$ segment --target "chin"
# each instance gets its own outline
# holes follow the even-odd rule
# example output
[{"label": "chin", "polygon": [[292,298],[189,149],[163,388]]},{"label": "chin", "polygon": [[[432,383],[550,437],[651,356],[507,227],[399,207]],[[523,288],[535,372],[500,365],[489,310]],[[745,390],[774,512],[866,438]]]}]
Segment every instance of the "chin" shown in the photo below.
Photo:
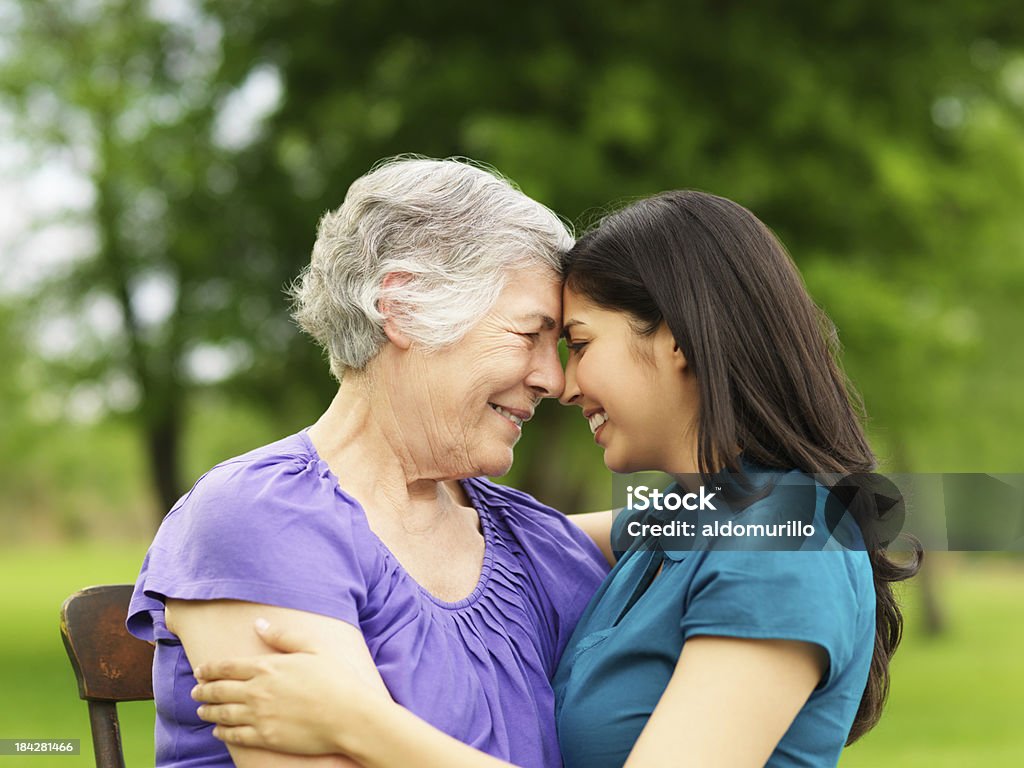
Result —
[{"label": "chin", "polygon": [[513,462],[513,452],[508,448],[502,456],[500,451],[486,457],[482,457],[479,461],[475,462],[480,476],[495,477],[505,476],[511,469]]},{"label": "chin", "polygon": [[632,461],[627,458],[619,456],[612,451],[606,450],[604,456],[604,463],[607,469],[617,474],[624,474],[649,470],[650,466],[645,466],[643,462]]},{"label": "chin", "polygon": [[607,450],[604,456],[604,463],[607,469],[618,474],[628,473],[630,470],[627,463],[612,455],[611,456]]}]

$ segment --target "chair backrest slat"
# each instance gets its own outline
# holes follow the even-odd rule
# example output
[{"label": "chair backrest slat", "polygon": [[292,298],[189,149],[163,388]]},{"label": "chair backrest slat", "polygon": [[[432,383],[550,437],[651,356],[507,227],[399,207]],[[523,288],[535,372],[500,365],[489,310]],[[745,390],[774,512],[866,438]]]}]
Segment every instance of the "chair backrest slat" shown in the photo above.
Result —
[{"label": "chair backrest slat", "polygon": [[124,767],[116,708],[116,702],[152,699],[152,665],[154,649],[151,645],[130,635],[124,625],[133,589],[131,585],[105,585],[85,589],[70,596],[61,608],[61,634],[78,683],[80,697],[89,702],[91,727],[98,768],[120,768]]}]

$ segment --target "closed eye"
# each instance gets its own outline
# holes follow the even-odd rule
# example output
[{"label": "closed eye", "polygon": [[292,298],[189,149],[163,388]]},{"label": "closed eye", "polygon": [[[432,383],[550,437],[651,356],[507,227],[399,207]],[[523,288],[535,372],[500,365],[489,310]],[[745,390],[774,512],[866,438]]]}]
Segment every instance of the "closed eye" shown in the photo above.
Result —
[{"label": "closed eye", "polygon": [[581,353],[588,343],[580,341],[574,342],[567,339],[566,344],[567,347],[572,353],[577,355]]}]

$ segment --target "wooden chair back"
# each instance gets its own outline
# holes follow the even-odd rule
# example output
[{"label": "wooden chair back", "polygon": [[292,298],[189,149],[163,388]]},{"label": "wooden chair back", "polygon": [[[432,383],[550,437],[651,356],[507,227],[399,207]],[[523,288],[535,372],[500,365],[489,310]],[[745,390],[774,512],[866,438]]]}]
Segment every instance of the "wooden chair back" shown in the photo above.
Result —
[{"label": "wooden chair back", "polygon": [[152,699],[152,666],[154,649],[150,644],[129,634],[124,626],[133,585],[105,585],[87,588],[72,595],[64,603],[61,610],[61,635],[77,679],[80,697],[88,703],[90,723],[97,768],[125,768],[116,703]]}]

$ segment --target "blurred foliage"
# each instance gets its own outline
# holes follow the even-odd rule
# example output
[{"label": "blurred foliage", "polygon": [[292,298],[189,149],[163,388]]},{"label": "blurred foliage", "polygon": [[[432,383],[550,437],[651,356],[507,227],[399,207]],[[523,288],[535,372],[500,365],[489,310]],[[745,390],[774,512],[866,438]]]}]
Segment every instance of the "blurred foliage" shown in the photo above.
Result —
[{"label": "blurred foliage", "polygon": [[[0,373],[0,391],[27,437],[5,432],[4,456],[16,468],[26,444],[35,440],[44,454],[67,409],[53,406],[50,432],[38,429],[41,397],[64,403],[85,384],[99,392],[115,429],[137,428],[162,510],[207,463],[311,422],[326,405],[333,386],[317,351],[289,325],[282,289],[307,259],[319,214],[339,204],[349,183],[382,157],[403,152],[468,156],[491,163],[552,208],[585,227],[613,202],[680,186],[705,189],[743,202],[778,232],[841,332],[847,366],[865,396],[873,439],[890,470],[1019,470],[1024,411],[1017,382],[1024,376],[1019,300],[1024,282],[1024,15],[1007,2],[763,2],[611,3],[586,0],[501,4],[226,1],[24,0],[9,11],[10,42],[0,50],[0,87],[18,136],[40,152],[71,151],[95,193],[89,209],[78,213],[96,235],[93,249],[24,296],[1,319],[31,328],[34,317],[85,317],[89,306],[103,299],[117,308],[118,331],[88,334],[66,354],[40,361],[27,342]],[[609,482],[579,416],[548,403],[526,432],[510,479],[568,511],[607,505]],[[230,131],[231,119],[257,87],[277,95],[246,131]],[[204,376],[199,362],[212,356],[226,367],[219,377]],[[165,311],[152,310],[154,294],[171,297]],[[90,455],[104,461],[102,439]],[[26,384],[24,369],[44,372]]]}]

